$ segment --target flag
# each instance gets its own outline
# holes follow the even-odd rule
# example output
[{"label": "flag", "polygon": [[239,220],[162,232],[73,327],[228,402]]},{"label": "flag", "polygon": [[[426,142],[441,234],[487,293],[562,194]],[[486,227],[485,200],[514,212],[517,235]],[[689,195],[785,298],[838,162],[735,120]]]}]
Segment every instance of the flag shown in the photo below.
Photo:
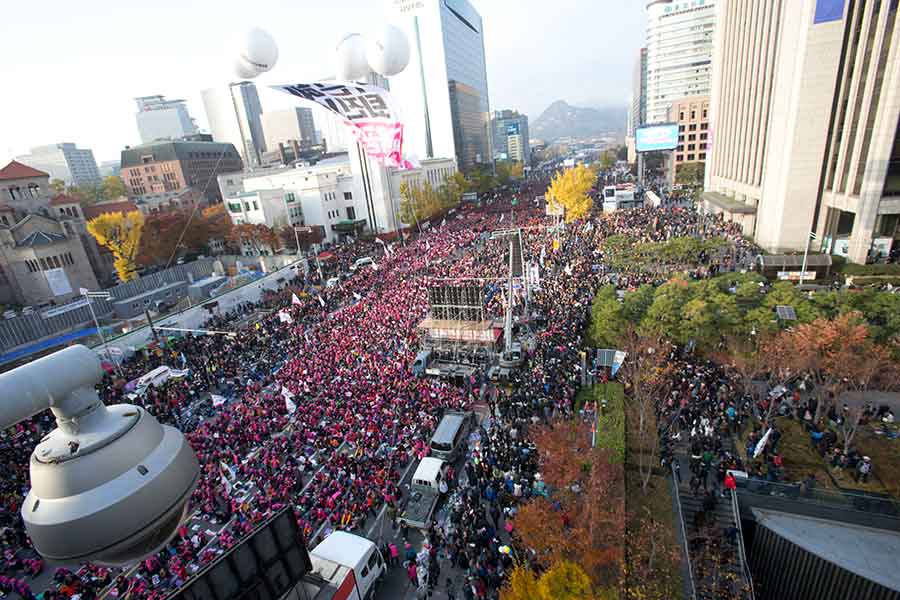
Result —
[{"label": "flag", "polygon": [[292,299],[291,301],[292,305],[298,305],[302,304],[300,298],[295,294],[297,293],[292,293]]},{"label": "flag", "polygon": [[339,117],[363,147],[367,156],[377,161],[381,166],[405,169],[416,168],[416,164],[402,157],[404,126],[392,96],[385,90],[374,85],[346,82],[315,82],[271,86],[274,89],[301,99],[318,104]]},{"label": "flag", "polygon": [[498,222],[498,223],[502,223],[505,217],[505,213],[503,213],[500,218]]},{"label": "flag", "polygon": [[754,451],[753,457],[756,458],[763,452],[770,436],[772,432],[772,428],[769,428],[765,434],[760,440],[757,445]]},{"label": "flag", "polygon": [[297,409],[297,405],[293,402],[294,394],[289,391],[286,387],[282,386],[281,393],[285,401],[286,408],[289,414],[293,414]]},{"label": "flag", "polygon": [[325,302],[322,296],[318,296],[318,300],[320,304],[324,309],[325,306]]},{"label": "flag", "polygon": [[564,272],[565,272],[567,276],[571,276],[573,272],[571,265],[567,264],[564,268]]},{"label": "flag", "polygon": [[226,402],[226,398],[222,396],[213,394],[212,393],[211,398],[213,407],[218,407],[224,405]]},{"label": "flag", "polygon": [[545,264],[546,251],[546,247],[542,246],[539,261],[541,268],[544,268]]},{"label": "flag", "polygon": [[353,295],[356,300],[359,301],[362,299],[362,296],[359,294],[355,292],[354,291]]},{"label": "flag", "polygon": [[372,268],[374,271],[378,271],[378,267],[379,268],[377,264],[373,262],[372,264]]},{"label": "flag", "polygon": [[430,249],[430,245],[428,241],[429,240],[425,240],[425,243],[426,251],[429,251]]},{"label": "flag", "polygon": [[184,368],[187,362],[187,360],[183,352],[180,355],[180,359],[182,364],[182,368]]},{"label": "flag", "polygon": [[285,310],[281,310],[283,311],[279,311],[278,316],[281,322],[290,324],[294,322],[290,314]]}]

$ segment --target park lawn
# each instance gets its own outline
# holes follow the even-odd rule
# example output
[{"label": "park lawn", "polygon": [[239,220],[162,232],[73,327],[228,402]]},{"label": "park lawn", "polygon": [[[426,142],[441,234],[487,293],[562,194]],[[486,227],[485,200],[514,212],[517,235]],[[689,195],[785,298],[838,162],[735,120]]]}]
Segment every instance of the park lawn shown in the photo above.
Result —
[{"label": "park lawn", "polygon": [[876,435],[870,426],[859,427],[853,441],[853,446],[861,453],[870,457],[874,465],[873,473],[867,484],[855,482],[852,473],[842,473],[832,470],[833,474],[843,488],[881,494],[886,494],[896,498],[900,498],[900,440],[892,440]]},{"label": "park lawn", "polygon": [[[779,445],[779,451],[783,459],[784,478],[787,483],[802,481],[811,473],[815,474],[820,489],[835,489],[835,485],[828,473],[826,463],[812,445],[808,434],[799,420],[777,417],[775,422],[782,435]],[[743,454],[746,441],[751,431],[751,427],[747,426],[739,435],[736,443],[740,453]]]}]

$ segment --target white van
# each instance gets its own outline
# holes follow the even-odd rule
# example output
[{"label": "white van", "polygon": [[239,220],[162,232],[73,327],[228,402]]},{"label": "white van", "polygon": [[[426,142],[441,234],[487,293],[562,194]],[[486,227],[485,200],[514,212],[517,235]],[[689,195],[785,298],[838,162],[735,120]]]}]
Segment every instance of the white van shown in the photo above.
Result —
[{"label": "white van", "polygon": [[351,271],[355,271],[366,266],[374,264],[374,260],[370,257],[364,257],[356,260],[353,265],[350,266]]},{"label": "white van", "polygon": [[339,285],[340,281],[339,277],[331,277],[333,278],[329,278],[326,282],[325,287],[329,289]]},{"label": "white van", "polygon": [[385,562],[376,545],[366,538],[341,531],[334,531],[310,552],[312,571],[318,574],[324,579],[334,583],[340,590],[348,593],[344,598],[369,600],[375,597],[377,585],[386,570]]}]

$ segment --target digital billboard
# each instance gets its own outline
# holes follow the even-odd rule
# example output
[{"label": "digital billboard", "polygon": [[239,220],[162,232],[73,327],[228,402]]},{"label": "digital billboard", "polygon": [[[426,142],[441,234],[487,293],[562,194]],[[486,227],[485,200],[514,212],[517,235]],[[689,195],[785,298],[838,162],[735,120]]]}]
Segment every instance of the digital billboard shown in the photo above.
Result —
[{"label": "digital billboard", "polygon": [[637,152],[646,152],[668,150],[674,150],[678,145],[678,124],[659,124],[638,128],[635,132],[635,144]]},{"label": "digital billboard", "polygon": [[512,123],[507,125],[507,135],[518,135],[520,134],[519,123]]}]

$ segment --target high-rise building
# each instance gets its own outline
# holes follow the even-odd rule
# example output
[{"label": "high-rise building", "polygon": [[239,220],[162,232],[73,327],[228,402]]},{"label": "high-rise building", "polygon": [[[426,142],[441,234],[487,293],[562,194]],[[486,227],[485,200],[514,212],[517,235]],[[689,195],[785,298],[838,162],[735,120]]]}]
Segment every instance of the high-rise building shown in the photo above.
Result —
[{"label": "high-rise building", "polygon": [[492,122],[493,134],[494,160],[514,160],[528,164],[530,160],[528,117],[513,110],[495,111]]},{"label": "high-rise building", "polygon": [[210,129],[214,141],[233,144],[243,156],[245,165],[251,167],[261,165],[262,154],[267,150],[261,117],[263,112],[255,85],[246,81],[219,88],[210,88],[201,92]]},{"label": "high-rise building", "polygon": [[[715,0],[645,0],[648,14],[646,60],[646,123],[665,122],[672,102],[683,97],[709,95],[714,28],[716,20]],[[757,3],[747,3],[747,10]]]},{"label": "high-rise building", "polygon": [[51,179],[61,179],[68,185],[87,186],[94,186],[100,184],[101,178],[93,153],[90,149],[78,149],[74,143],[59,143],[31,148],[30,153],[16,158],[17,161],[48,173]]},{"label": "high-rise building", "polygon": [[433,157],[456,157],[460,168],[467,171],[480,163],[489,163],[493,156],[491,140],[489,104],[482,19],[468,0],[421,0],[414,9],[398,15],[395,20],[410,40],[411,58],[409,66],[400,74],[391,78],[391,92],[400,104],[405,118],[405,152],[420,158]]},{"label": "high-rise building", "polygon": [[633,87],[631,102],[631,113],[630,126],[627,133],[627,137],[634,137],[634,130],[646,123],[647,101],[647,48],[641,48],[638,57],[635,62],[632,79]]},{"label": "high-rise building", "polygon": [[679,169],[686,164],[705,163],[707,157],[709,128],[709,98],[705,96],[695,96],[675,101],[670,108],[668,121],[679,124],[678,145],[673,156],[673,168],[669,170],[670,181],[674,183]]},{"label": "high-rise building", "polygon": [[164,195],[172,197],[180,196],[189,188],[205,196],[205,200],[214,202],[221,199],[221,193],[217,184],[216,174],[241,171],[242,167],[240,156],[232,144],[215,142],[164,140],[125,149],[121,154],[121,177],[128,191],[128,197],[139,200],[143,197]]},{"label": "high-rise building", "polygon": [[740,216],[746,230],[767,251],[804,250],[813,231],[817,237],[810,248],[843,255],[858,263],[876,254],[887,254],[897,243],[900,215],[900,54],[897,1],[777,0],[755,4],[752,10],[738,0],[719,0],[711,106],[711,135],[703,206],[706,210]]},{"label": "high-rise building", "polygon": [[138,111],[135,117],[142,144],[164,139],[180,139],[198,133],[198,128],[189,113],[185,100],[166,100],[162,94],[135,98]]},{"label": "high-rise building", "polygon": [[279,144],[288,144],[295,141],[301,146],[309,146],[317,144],[314,119],[312,109],[303,107],[295,107],[287,109],[267,112],[262,115],[263,129],[267,148],[271,150],[277,150]]}]

